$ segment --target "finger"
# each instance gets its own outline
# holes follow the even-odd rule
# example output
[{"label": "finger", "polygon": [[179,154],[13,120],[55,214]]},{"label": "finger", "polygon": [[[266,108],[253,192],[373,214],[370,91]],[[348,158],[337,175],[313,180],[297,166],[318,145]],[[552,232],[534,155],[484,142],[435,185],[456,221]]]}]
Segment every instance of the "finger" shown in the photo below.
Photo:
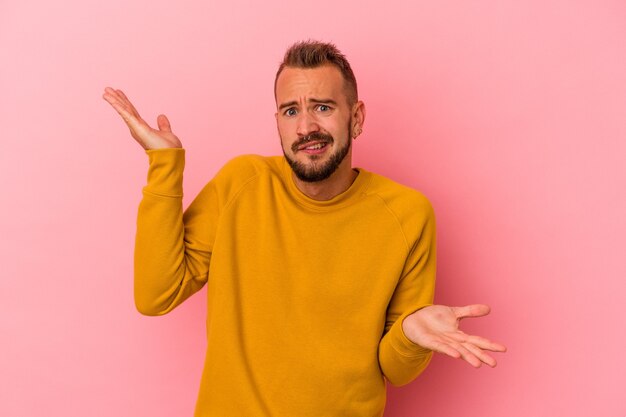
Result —
[{"label": "finger", "polygon": [[103,97],[117,112],[122,118],[127,125],[132,131],[136,130],[140,127],[140,123],[138,119],[126,109],[124,105],[119,102],[113,97],[109,95],[105,94]]},{"label": "finger", "polygon": [[482,304],[472,304],[474,305],[469,305],[461,307],[452,307],[452,309],[458,319],[461,319],[471,317],[479,317],[488,315],[490,311],[490,307],[486,305]]},{"label": "finger", "polygon": [[132,117],[125,105],[121,102],[120,102],[116,96],[108,93],[105,93],[103,96],[104,100],[108,102],[125,120],[128,118]]},{"label": "finger", "polygon": [[126,107],[118,98],[115,94],[112,94],[106,91],[103,95],[103,99],[109,103],[118,113],[123,112],[128,113],[128,109],[126,109]]},{"label": "finger", "polygon": [[123,91],[118,89],[119,90],[115,90],[130,109],[133,114],[138,118],[141,118],[138,111],[136,109],[132,103],[128,98]]},{"label": "finger", "polygon": [[157,117],[157,124],[160,131],[171,132],[172,132],[170,123],[168,119],[165,115],[161,114]]},{"label": "finger", "polygon": [[476,368],[480,368],[482,364],[482,361],[470,350],[466,348],[464,344],[459,344],[459,345],[455,347],[459,352],[461,355],[462,359],[469,363],[471,365]]},{"label": "finger", "polygon": [[126,108],[127,112],[133,114],[136,118],[141,119],[140,115],[122,91],[118,89],[114,89],[110,87],[105,87],[105,93],[112,97],[119,103]]},{"label": "finger", "polygon": [[463,343],[463,346],[480,360],[481,362],[486,364],[493,368],[497,365],[496,360],[485,352],[481,350],[481,349],[470,343]]},{"label": "finger", "polygon": [[126,105],[126,101],[128,101],[118,92],[121,91],[110,87],[106,87],[105,90],[105,94],[107,94],[113,97],[119,102]]},{"label": "finger", "polygon": [[106,93],[114,95],[117,95],[117,93],[115,89],[107,86],[104,90],[105,92]]},{"label": "finger", "polygon": [[465,342],[470,343],[482,349],[491,351],[500,352],[506,352],[506,347],[499,343],[494,342],[482,337],[473,335],[468,335],[460,331],[457,332],[452,334],[448,334],[448,338],[449,337],[459,342]]},{"label": "finger", "polygon": [[448,355],[456,358],[460,358],[464,360],[476,368],[480,367],[482,363],[480,359],[471,351],[469,350],[462,344],[451,339],[446,342],[444,342],[447,348],[455,351],[458,353],[455,355]]},{"label": "finger", "polygon": [[116,104],[124,109],[127,113],[132,114],[135,118],[136,116],[132,111],[130,107],[116,91],[110,88],[106,88],[104,93],[103,98],[112,105]]},{"label": "finger", "polygon": [[449,356],[455,359],[459,359],[462,355],[455,349],[454,349],[447,344],[442,342],[437,342],[432,348],[433,351]]},{"label": "finger", "polygon": [[506,352],[507,348],[503,345],[499,343],[495,342],[479,336],[468,336],[466,341],[475,345],[482,349],[497,352]]},{"label": "finger", "polygon": [[106,87],[104,91],[103,98],[108,99],[107,101],[112,100],[116,101],[121,103],[117,93],[116,94],[115,90],[110,87]]}]

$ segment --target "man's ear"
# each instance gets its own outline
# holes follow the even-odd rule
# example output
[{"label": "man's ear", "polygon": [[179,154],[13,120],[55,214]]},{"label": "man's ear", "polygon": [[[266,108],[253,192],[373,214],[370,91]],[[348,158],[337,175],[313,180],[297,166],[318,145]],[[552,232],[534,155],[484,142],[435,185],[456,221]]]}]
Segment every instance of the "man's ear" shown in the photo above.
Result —
[{"label": "man's ear", "polygon": [[363,101],[359,101],[353,105],[352,114],[352,126],[353,138],[358,137],[362,132],[365,119],[366,113],[365,105]]}]

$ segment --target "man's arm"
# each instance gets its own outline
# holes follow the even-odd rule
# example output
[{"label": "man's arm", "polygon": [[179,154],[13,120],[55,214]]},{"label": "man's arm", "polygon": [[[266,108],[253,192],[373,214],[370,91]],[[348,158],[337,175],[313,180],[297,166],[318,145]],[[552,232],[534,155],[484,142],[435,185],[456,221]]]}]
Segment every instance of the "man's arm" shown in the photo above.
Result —
[{"label": "man's arm", "polygon": [[138,112],[122,91],[106,88],[103,97],[121,116],[129,128],[132,136],[147,152],[149,159],[148,179],[138,211],[135,251],[135,302],[138,310],[145,315],[161,315],[170,311],[202,287],[207,279],[212,243],[207,241],[206,224],[215,224],[213,217],[215,201],[211,194],[212,187],[206,186],[184,215],[182,211],[184,155],[181,142],[172,132],[170,124],[165,114],[157,118],[158,130],[152,128],[140,117]]},{"label": "man's arm", "polygon": [[387,323],[384,336],[379,345],[379,363],[384,374],[391,384],[398,386],[409,383],[426,368],[434,352],[442,353],[455,358],[461,358],[477,368],[483,363],[495,367],[496,361],[485,351],[502,352],[507,351],[505,346],[475,335],[467,335],[459,329],[460,320],[467,317],[480,317],[489,313],[489,307],[481,304],[462,307],[450,307],[432,304],[434,296],[434,287],[436,271],[436,231],[434,214],[430,205],[426,204],[423,208],[425,216],[419,235],[407,257],[405,269],[393,295],[387,311]]},{"label": "man's arm", "polygon": [[385,333],[379,344],[378,356],[381,369],[387,380],[394,385],[398,386],[407,384],[419,375],[427,366],[432,356],[432,351],[413,342],[404,333],[402,324],[405,318],[414,312],[433,303],[436,271],[436,224],[433,210],[429,202],[423,197],[410,205],[411,209],[422,214],[411,218],[413,223],[407,224],[408,228],[413,231],[412,240],[412,246],[408,249],[408,253],[403,271],[389,304],[387,310]]}]

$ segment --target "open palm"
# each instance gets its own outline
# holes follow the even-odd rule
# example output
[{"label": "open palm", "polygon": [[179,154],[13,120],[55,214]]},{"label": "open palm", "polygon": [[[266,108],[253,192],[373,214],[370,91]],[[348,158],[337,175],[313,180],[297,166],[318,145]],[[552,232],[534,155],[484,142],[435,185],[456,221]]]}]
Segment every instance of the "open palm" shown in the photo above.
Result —
[{"label": "open palm", "polygon": [[122,91],[107,87],[102,97],[118,112],[130,130],[132,137],[145,149],[182,148],[182,145],[177,136],[172,133],[171,126],[166,116],[162,114],[157,117],[157,122],[158,130],[151,127],[144,121],[130,101]]},{"label": "open palm", "polygon": [[492,367],[496,366],[496,360],[485,352],[487,351],[500,352],[506,351],[506,347],[479,336],[469,335],[459,329],[460,320],[469,317],[478,317],[487,315],[491,309],[487,306],[479,304],[462,307],[451,307],[440,305],[436,305],[425,307],[406,317],[403,322],[403,330],[408,339],[417,344],[428,349],[456,358],[461,358],[475,367],[480,367],[483,362]]}]

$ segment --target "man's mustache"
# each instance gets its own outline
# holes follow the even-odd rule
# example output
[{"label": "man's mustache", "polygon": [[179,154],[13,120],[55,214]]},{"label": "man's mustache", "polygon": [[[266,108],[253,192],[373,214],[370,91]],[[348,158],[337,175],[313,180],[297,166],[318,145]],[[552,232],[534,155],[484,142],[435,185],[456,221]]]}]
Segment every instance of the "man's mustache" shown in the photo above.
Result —
[{"label": "man's mustache", "polygon": [[330,134],[326,134],[321,132],[314,132],[309,135],[303,137],[293,143],[291,149],[295,154],[302,146],[314,141],[323,141],[331,144],[334,142],[334,138]]}]

